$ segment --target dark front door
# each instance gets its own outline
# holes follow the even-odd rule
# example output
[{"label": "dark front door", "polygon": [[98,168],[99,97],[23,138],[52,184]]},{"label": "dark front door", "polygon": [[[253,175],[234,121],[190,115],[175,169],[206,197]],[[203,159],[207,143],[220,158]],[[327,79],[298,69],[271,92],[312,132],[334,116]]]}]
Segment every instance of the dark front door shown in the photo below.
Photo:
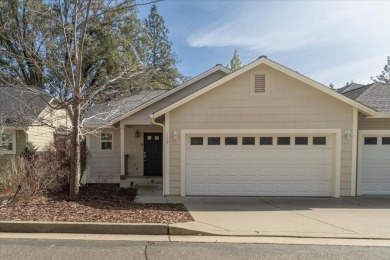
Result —
[{"label": "dark front door", "polygon": [[144,175],[147,176],[162,176],[162,133],[144,133]]}]

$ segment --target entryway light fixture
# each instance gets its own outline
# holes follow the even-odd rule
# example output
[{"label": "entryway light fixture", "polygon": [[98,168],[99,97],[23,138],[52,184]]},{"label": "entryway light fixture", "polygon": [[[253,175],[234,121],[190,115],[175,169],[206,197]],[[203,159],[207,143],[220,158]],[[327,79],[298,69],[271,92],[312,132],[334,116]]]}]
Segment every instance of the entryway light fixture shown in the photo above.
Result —
[{"label": "entryway light fixture", "polygon": [[138,128],[135,133],[135,137],[138,138],[140,137],[140,132],[139,134]]},{"label": "entryway light fixture", "polygon": [[175,129],[173,132],[172,139],[174,140],[178,140],[178,133]]},{"label": "entryway light fixture", "polygon": [[348,140],[352,139],[352,133],[351,129],[346,129],[344,133],[344,134],[345,139],[349,139]]}]

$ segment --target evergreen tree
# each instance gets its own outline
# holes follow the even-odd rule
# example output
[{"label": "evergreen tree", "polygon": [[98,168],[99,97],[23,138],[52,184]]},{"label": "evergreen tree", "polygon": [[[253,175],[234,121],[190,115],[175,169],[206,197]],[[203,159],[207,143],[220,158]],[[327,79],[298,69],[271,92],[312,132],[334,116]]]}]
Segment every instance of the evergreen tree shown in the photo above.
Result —
[{"label": "evergreen tree", "polygon": [[172,46],[172,42],[169,41],[168,36],[169,31],[165,25],[164,19],[158,14],[156,5],[153,5],[147,19],[145,19],[145,25],[147,32],[147,41],[146,50],[147,66],[152,69],[153,73],[151,77],[153,88],[169,88],[179,84],[183,77],[176,68],[177,60],[176,54],[171,50]]},{"label": "evergreen tree", "polygon": [[235,48],[233,56],[230,62],[230,69],[234,71],[240,69],[242,67],[240,57],[239,59],[239,55],[236,49]]},{"label": "evergreen tree", "polygon": [[387,64],[385,65],[383,70],[380,75],[379,75],[375,77],[371,77],[371,80],[374,82],[376,82],[390,84],[390,56],[388,56],[387,59]]}]

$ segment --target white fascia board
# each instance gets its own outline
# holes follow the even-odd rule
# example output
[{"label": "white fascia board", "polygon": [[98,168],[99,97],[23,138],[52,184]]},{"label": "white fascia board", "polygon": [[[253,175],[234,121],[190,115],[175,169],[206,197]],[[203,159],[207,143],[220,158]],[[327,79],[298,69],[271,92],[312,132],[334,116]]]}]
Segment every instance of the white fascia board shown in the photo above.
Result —
[{"label": "white fascia board", "polygon": [[178,86],[146,102],[126,113],[117,118],[114,119],[109,122],[109,124],[113,124],[124,119],[137,112],[165,98],[166,97],[171,95],[196,82],[197,81],[202,79],[210,75],[215,72],[220,71],[230,74],[233,72],[227,68],[222,66],[223,65],[218,65],[214,67],[189,80]]},{"label": "white fascia board", "polygon": [[348,104],[359,109],[362,112],[368,115],[374,116],[378,113],[376,111],[349,98],[341,94],[336,91],[332,90],[321,84],[309,78],[275,62],[264,57],[262,57],[257,60],[217,81],[213,83],[174,103],[161,110],[154,113],[152,117],[156,118],[160,116],[205,93],[248,71],[262,64],[268,65],[268,66],[288,75],[305,83]]},{"label": "white fascia board", "polygon": [[367,117],[368,118],[390,118],[390,113],[379,113],[381,112],[377,113],[376,115]]}]

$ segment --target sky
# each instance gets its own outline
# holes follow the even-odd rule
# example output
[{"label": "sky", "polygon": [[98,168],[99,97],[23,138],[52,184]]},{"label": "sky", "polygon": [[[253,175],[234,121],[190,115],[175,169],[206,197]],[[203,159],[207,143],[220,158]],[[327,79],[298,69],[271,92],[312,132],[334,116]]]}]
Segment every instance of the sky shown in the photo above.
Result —
[{"label": "sky", "polygon": [[[386,57],[390,55],[390,1],[328,1],[322,0],[302,1],[288,0],[282,1],[240,0],[165,0],[156,4],[158,12],[165,20],[165,24],[169,31],[169,39],[173,44],[172,49],[176,54],[180,62],[177,67],[183,75],[193,77],[209,69],[217,64],[227,65],[231,60],[234,50],[238,51],[242,64],[246,65],[263,55],[287,67],[313,79],[325,85],[334,84],[336,88],[341,87],[352,80],[356,83],[366,84],[371,82],[370,77],[380,74],[387,61]],[[146,18],[150,10],[150,6],[139,7],[139,17]]]}]

